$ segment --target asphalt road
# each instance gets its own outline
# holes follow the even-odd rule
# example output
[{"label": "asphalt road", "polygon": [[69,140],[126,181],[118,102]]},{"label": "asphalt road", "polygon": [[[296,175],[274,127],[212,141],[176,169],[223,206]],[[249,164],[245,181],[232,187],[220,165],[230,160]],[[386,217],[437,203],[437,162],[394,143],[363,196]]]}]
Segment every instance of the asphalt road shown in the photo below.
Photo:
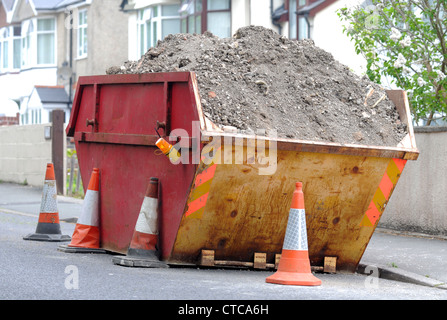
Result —
[{"label": "asphalt road", "polygon": [[[166,269],[131,268],[114,265],[111,261],[113,254],[92,254],[66,253],[56,250],[60,243],[25,241],[21,237],[36,230],[36,218],[32,216],[0,212],[0,240],[2,248],[0,252],[0,299],[29,300],[37,299],[48,300],[135,300],[190,300],[206,302],[210,300],[261,300],[267,302],[271,300],[365,300],[376,299],[380,300],[411,299],[447,299],[447,290],[443,290],[406,283],[375,278],[358,274],[316,274],[322,281],[322,285],[317,287],[284,286],[265,283],[265,278],[273,272],[235,269],[208,269],[185,267],[173,267]],[[71,235],[74,229],[74,224],[61,222],[62,233]]]},{"label": "asphalt road", "polygon": [[[264,279],[274,272],[268,271],[187,267],[171,267],[167,269],[130,268],[114,265],[111,261],[114,254],[91,254],[67,253],[56,250],[61,243],[24,241],[22,237],[35,231],[39,214],[41,190],[12,184],[0,184],[0,300],[58,300],[62,301],[83,300],[152,300],[157,304],[171,302],[166,309],[167,315],[177,315],[186,310],[186,304],[198,306],[214,306],[214,311],[209,315],[228,316],[232,311],[239,312],[244,310],[230,305],[258,306],[258,314],[260,304],[267,305],[270,315],[285,308],[282,304],[278,306],[277,301],[284,300],[288,309],[300,300],[447,300],[447,290],[379,278],[373,274],[369,276],[360,274],[315,274],[322,281],[322,285],[315,287],[287,286],[266,283]],[[365,257],[374,262],[387,263],[392,262],[409,268],[422,267],[421,274],[428,274],[442,281],[447,280],[443,265],[447,253],[445,241],[429,240],[420,241],[405,237],[396,237],[380,234],[373,238],[365,253]],[[78,217],[80,205],[79,201],[63,197],[57,200],[61,220]],[[61,221],[62,234],[72,235],[75,224]],[[423,256],[429,246],[437,259]],[[394,244],[402,250],[402,254],[395,255]],[[440,268],[429,268],[429,261]],[[197,312],[206,309],[190,309]]]}]

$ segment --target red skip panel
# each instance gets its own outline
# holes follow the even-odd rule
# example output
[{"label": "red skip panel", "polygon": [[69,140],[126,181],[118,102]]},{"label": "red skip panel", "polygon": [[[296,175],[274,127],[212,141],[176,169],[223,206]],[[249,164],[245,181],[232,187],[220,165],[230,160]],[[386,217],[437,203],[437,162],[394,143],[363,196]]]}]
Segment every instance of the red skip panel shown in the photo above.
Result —
[{"label": "red skip panel", "polygon": [[[158,137],[155,131],[157,121],[166,123],[167,130],[184,129],[191,137],[192,131],[192,122],[197,121],[198,117],[190,74],[181,72],[138,75],[116,75],[81,77],[78,84],[71,118],[67,131],[68,136],[74,136],[83,183],[87,185],[93,168],[100,168],[100,225],[101,247],[107,250],[125,254],[130,243],[147,186],[151,177],[158,177],[160,182],[159,191],[160,206],[159,215],[159,247],[163,259],[169,258],[185,207],[190,187],[195,175],[196,164],[182,164],[174,165],[163,155],[159,154],[155,142]],[[160,128],[159,133],[166,136],[164,130]]]}]

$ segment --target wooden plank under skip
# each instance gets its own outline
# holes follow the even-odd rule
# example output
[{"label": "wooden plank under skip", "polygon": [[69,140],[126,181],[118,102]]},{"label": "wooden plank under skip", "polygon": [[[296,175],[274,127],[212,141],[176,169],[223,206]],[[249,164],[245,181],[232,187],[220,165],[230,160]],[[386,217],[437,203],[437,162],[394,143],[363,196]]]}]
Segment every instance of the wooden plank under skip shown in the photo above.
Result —
[{"label": "wooden plank under skip", "polygon": [[200,265],[205,266],[214,266],[214,250],[202,250],[201,253],[200,261]]},{"label": "wooden plank under skip", "polygon": [[256,269],[266,269],[266,264],[267,264],[266,260],[267,258],[267,254],[265,253],[257,253],[257,251],[254,255],[254,263],[253,267]]},{"label": "wooden plank under skip", "polygon": [[330,257],[326,256],[325,258],[324,256],[324,267],[323,271],[326,273],[335,273],[336,271],[336,263],[337,257]]}]

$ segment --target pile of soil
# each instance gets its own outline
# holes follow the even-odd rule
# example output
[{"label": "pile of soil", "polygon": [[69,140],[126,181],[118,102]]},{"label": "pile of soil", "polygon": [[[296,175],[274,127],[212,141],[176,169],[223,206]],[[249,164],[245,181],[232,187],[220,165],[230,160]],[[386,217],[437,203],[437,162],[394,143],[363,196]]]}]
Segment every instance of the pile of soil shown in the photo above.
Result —
[{"label": "pile of soil", "polygon": [[205,115],[219,126],[233,126],[244,132],[263,130],[267,132],[272,129],[276,130],[279,138],[288,138],[317,141],[383,146],[396,146],[406,134],[407,128],[399,119],[398,113],[392,101],[388,99],[383,88],[364,77],[359,77],[334,59],[331,54],[315,46],[312,40],[295,41],[287,39],[272,30],[257,26],[250,26],[239,29],[232,38],[221,39],[208,32],[201,34],[183,34],[169,35],[155,47],[150,49],[139,61],[126,61],[124,65],[109,68],[106,74],[118,74],[187,71],[194,71],[197,76],[202,105]]}]

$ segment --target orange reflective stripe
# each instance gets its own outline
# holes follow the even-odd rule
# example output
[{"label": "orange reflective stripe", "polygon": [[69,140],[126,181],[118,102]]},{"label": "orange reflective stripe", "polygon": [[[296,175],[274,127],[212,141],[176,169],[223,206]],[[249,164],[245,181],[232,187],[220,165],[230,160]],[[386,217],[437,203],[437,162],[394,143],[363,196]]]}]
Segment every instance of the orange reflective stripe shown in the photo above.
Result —
[{"label": "orange reflective stripe", "polygon": [[56,213],[40,213],[38,222],[41,223],[59,223],[59,215],[56,211]]},{"label": "orange reflective stripe", "polygon": [[375,193],[371,202],[361,221],[360,226],[374,226],[377,221],[380,217],[383,212],[388,201],[396,184],[399,179],[407,160],[397,159],[391,159],[383,176],[378,188]]},{"label": "orange reflective stripe", "polygon": [[198,173],[195,180],[194,187],[189,196],[188,203],[188,208],[185,214],[186,217],[196,213],[192,216],[196,218],[201,218],[205,207],[213,179],[216,171],[217,165],[213,164],[205,168],[202,172]]},{"label": "orange reflective stripe", "polygon": [[209,192],[188,204],[188,209],[186,213],[185,212],[185,216],[189,216],[191,214],[204,207],[206,204],[209,193]]},{"label": "orange reflective stripe", "polygon": [[401,159],[393,159],[394,163],[395,163],[399,170],[399,172],[402,172],[406,164],[407,160]]},{"label": "orange reflective stripe", "polygon": [[215,164],[214,164],[204,170],[204,171],[197,175],[195,182],[195,187],[197,187],[213,178],[216,170],[217,165]]},{"label": "orange reflective stripe", "polygon": [[371,223],[372,226],[374,220],[374,223],[380,216],[380,212],[374,202],[372,201],[369,206],[365,214]]},{"label": "orange reflective stripe", "polygon": [[385,174],[379,186],[379,187],[386,199],[388,199],[394,187],[394,186],[387,174]]}]

